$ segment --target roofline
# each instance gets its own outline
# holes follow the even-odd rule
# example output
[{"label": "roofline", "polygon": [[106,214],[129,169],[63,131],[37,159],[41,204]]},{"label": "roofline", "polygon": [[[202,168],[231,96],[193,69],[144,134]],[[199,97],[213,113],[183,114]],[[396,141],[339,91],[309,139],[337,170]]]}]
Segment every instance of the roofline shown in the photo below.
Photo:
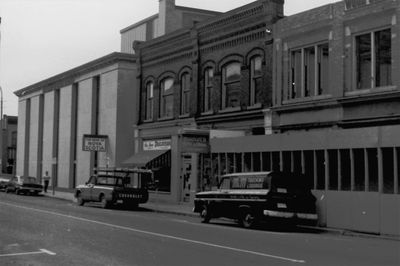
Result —
[{"label": "roofline", "polygon": [[216,15],[223,14],[223,12],[216,11],[204,9],[195,8],[183,6],[175,6],[177,10],[178,9],[186,11],[197,12],[201,11],[200,12],[205,14]]},{"label": "roofline", "polygon": [[159,17],[159,16],[158,12],[157,14],[151,16],[139,21],[140,22],[137,22],[120,30],[120,32],[121,34],[132,29],[133,28],[134,28],[140,25],[155,19]]},{"label": "roofline", "polygon": [[36,91],[44,88],[45,87],[51,86],[60,81],[73,78],[95,70],[105,66],[113,64],[119,61],[127,61],[132,63],[136,63],[137,56],[132,54],[115,52],[89,62],[56,75],[36,83],[19,90],[15,91],[14,94],[19,97]]}]

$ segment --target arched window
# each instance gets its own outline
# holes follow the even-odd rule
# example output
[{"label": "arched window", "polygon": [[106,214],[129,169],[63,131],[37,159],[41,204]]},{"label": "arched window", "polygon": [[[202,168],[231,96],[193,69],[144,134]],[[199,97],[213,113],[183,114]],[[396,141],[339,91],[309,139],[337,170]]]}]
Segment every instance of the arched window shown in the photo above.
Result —
[{"label": "arched window", "polygon": [[161,93],[160,102],[160,116],[161,118],[168,117],[173,117],[173,89],[174,79],[172,78],[166,78],[161,81],[160,86],[160,95]]},{"label": "arched window", "polygon": [[180,85],[181,93],[181,108],[180,113],[181,115],[190,113],[189,112],[190,102],[190,77],[189,73],[184,73],[181,77]]},{"label": "arched window", "polygon": [[146,112],[145,117],[146,120],[151,120],[153,119],[153,115],[154,97],[154,86],[153,82],[148,82],[146,85],[146,97],[145,108]]},{"label": "arched window", "polygon": [[204,74],[204,91],[203,96],[204,94],[203,101],[203,111],[206,112],[210,110],[211,110],[211,102],[212,86],[213,82],[214,72],[213,68],[209,67],[205,69]]},{"label": "arched window", "polygon": [[262,57],[260,56],[254,56],[250,61],[250,106],[260,103],[260,93],[262,89]]},{"label": "arched window", "polygon": [[240,90],[241,68],[241,64],[238,62],[234,62],[228,64],[223,67],[222,72],[223,77],[222,78],[222,109],[234,107],[240,107]]}]

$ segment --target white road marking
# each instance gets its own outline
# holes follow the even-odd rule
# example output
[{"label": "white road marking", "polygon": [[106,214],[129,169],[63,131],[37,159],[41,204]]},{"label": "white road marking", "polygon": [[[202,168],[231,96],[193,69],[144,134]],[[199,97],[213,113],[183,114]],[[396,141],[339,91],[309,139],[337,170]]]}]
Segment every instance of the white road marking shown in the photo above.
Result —
[{"label": "white road marking", "polygon": [[249,254],[280,260],[293,262],[296,263],[305,263],[305,260],[296,259],[258,252],[226,246],[214,244],[206,242],[193,240],[179,237],[147,231],[137,229],[103,222],[79,217],[70,215],[67,215],[55,212],[33,208],[23,206],[0,202],[0,204],[19,208],[53,215],[67,218],[96,224],[114,228],[149,235],[164,238],[176,240],[200,245],[212,247],[244,253]]},{"label": "white road marking", "polygon": [[6,254],[0,254],[0,257],[5,257],[20,256],[33,255],[42,254],[46,254],[51,255],[53,256],[57,254],[55,253],[45,249],[40,249],[39,251],[33,252],[16,253]]}]

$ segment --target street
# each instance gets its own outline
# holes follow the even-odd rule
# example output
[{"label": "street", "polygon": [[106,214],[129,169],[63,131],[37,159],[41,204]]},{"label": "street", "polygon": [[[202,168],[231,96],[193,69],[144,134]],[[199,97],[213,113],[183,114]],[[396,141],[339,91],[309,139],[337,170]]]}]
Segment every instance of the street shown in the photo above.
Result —
[{"label": "street", "polygon": [[343,236],[302,230],[269,230],[265,229],[249,230],[240,228],[233,222],[226,220],[212,220],[210,224],[201,224],[198,219],[191,217],[158,213],[142,208],[138,210],[110,209],[101,209],[95,205],[80,207],[69,201],[43,197],[20,196],[0,192],[0,265],[163,265],[177,266],[182,265],[293,265],[375,265],[400,265],[400,241],[391,240]]}]

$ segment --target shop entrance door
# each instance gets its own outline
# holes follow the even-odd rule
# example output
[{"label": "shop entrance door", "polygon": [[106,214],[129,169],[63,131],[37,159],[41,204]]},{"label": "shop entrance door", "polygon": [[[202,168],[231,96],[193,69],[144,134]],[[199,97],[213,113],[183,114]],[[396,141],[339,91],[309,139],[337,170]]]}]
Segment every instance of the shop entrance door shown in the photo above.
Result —
[{"label": "shop entrance door", "polygon": [[191,194],[193,174],[192,155],[190,154],[183,154],[182,157],[182,173],[181,173],[183,184],[182,197],[183,195],[182,201],[186,202],[190,202],[191,200]]}]

